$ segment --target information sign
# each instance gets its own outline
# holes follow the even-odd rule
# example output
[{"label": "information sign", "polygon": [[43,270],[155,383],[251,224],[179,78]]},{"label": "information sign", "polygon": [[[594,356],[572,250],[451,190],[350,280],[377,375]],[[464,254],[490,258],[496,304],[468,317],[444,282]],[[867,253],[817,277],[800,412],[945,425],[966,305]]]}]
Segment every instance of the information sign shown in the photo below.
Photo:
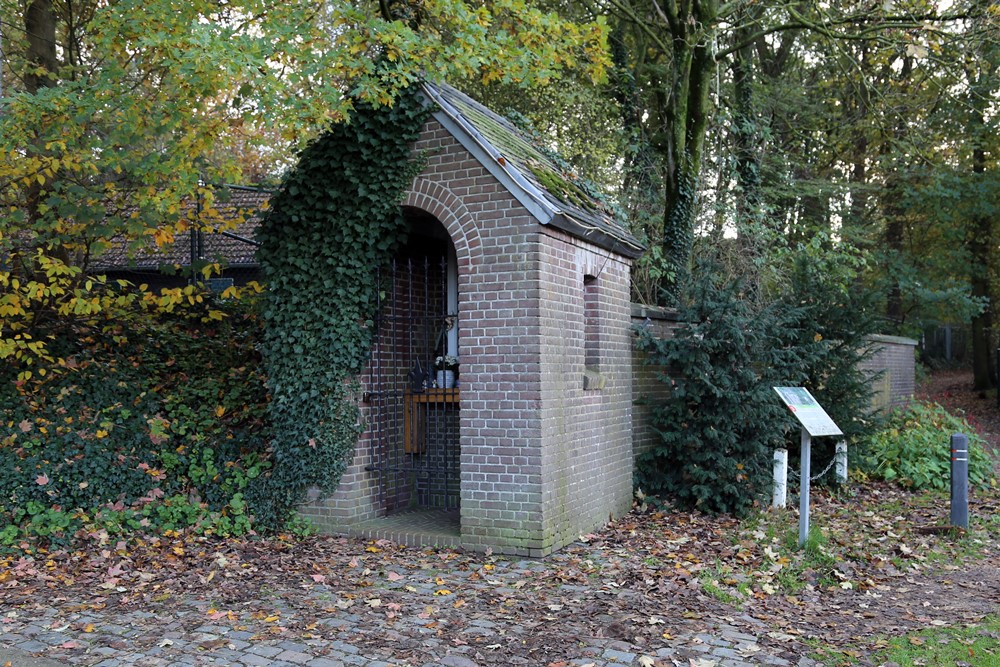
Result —
[{"label": "information sign", "polygon": [[800,387],[773,387],[810,436],[827,436],[842,435],[842,431],[820,405],[807,389]]}]

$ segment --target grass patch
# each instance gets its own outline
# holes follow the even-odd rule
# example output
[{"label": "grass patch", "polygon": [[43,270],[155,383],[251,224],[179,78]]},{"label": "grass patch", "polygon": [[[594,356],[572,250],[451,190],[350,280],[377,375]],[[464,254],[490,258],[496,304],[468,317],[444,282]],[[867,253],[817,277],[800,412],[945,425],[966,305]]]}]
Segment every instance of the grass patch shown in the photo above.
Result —
[{"label": "grass patch", "polygon": [[714,569],[704,570],[700,573],[699,582],[705,594],[723,603],[732,605],[741,609],[747,597],[751,594],[749,581],[744,577],[735,574],[732,567],[718,563]]},{"label": "grass patch", "polygon": [[889,647],[877,655],[876,663],[893,662],[901,666],[938,667],[962,665],[972,665],[976,667],[1000,667],[1000,617],[989,617],[979,624],[963,628],[935,628],[889,640]]}]

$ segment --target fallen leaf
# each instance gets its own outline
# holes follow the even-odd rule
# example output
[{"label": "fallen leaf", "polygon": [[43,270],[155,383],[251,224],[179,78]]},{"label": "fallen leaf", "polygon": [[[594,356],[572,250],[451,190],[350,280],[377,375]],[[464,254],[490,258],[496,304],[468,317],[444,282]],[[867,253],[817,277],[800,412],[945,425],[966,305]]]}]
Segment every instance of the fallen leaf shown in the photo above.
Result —
[{"label": "fallen leaf", "polygon": [[698,658],[689,659],[689,667],[715,667],[718,665],[718,661],[708,659]]}]

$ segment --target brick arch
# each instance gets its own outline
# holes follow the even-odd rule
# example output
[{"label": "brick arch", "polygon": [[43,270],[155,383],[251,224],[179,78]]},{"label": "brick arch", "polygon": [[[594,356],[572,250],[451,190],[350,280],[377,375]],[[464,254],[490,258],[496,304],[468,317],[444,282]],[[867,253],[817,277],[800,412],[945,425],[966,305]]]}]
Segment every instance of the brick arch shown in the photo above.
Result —
[{"label": "brick arch", "polygon": [[461,199],[450,190],[438,183],[422,177],[417,177],[401,205],[420,209],[435,216],[446,229],[453,242],[460,267],[466,259],[471,262],[479,261],[483,252],[479,232],[472,216]]}]

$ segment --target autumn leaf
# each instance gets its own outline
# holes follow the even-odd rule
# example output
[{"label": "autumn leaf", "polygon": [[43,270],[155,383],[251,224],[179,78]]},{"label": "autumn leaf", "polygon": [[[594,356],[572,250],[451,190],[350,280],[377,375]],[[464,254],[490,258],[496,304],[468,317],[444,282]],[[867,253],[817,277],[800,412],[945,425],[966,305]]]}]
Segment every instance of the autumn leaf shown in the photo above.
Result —
[{"label": "autumn leaf", "polygon": [[43,486],[48,484],[50,480],[47,475],[43,473],[37,476],[35,480],[36,484]]}]

